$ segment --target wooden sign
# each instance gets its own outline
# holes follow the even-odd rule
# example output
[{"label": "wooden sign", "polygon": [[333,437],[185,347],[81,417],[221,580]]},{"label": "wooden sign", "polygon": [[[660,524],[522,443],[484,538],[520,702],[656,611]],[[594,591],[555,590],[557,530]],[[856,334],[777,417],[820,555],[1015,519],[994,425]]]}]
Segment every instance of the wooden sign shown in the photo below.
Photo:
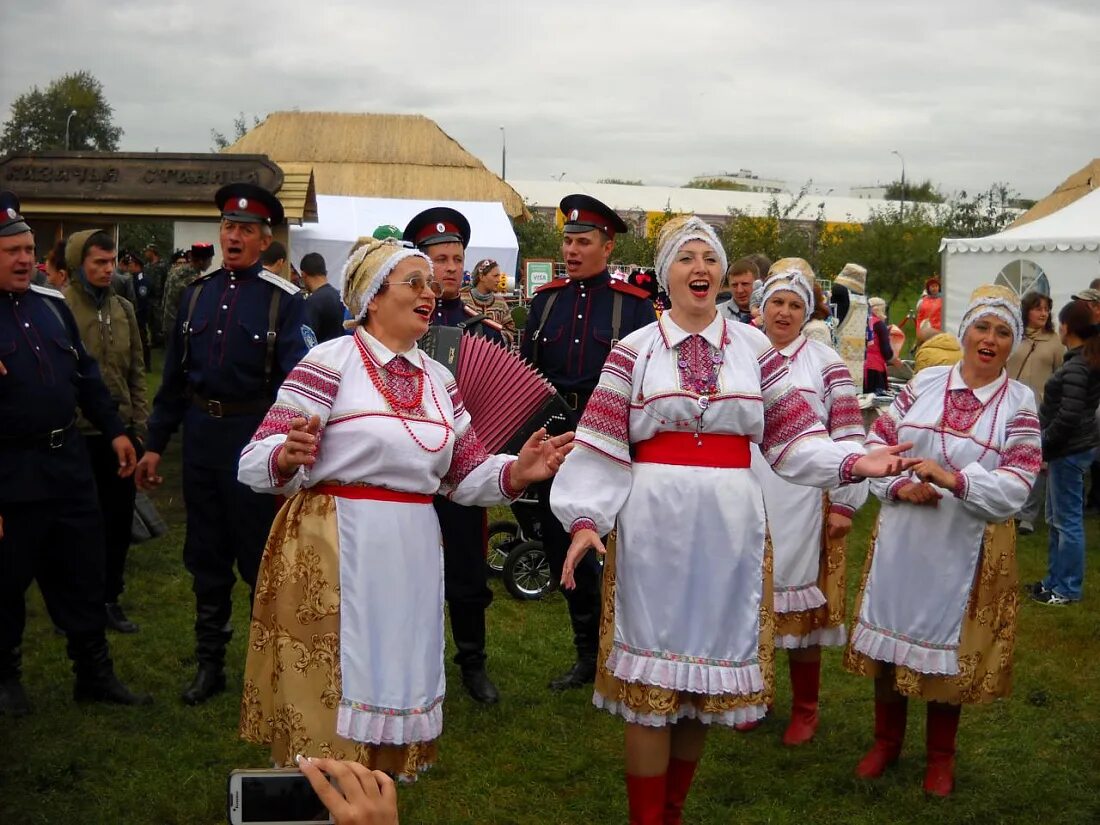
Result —
[{"label": "wooden sign", "polygon": [[156,153],[67,152],[14,153],[0,158],[0,188],[11,190],[22,200],[65,200],[88,199],[102,201],[152,202],[212,202],[215,192],[224,185],[232,183],[251,183],[277,193],[283,182],[282,169],[262,155]]}]

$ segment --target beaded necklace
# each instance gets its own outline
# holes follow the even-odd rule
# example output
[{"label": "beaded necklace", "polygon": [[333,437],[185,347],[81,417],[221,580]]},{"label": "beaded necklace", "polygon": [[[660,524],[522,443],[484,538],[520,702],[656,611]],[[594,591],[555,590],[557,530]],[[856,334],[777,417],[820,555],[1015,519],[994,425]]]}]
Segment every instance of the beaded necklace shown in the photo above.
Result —
[{"label": "beaded necklace", "polygon": [[[705,338],[697,334],[691,335],[675,347],[677,354],[676,366],[678,378],[682,389],[697,397],[696,402],[700,412],[692,418],[669,420],[650,410],[643,404],[644,394],[639,390],[637,397],[642,413],[663,425],[672,424],[678,426],[691,423],[695,423],[694,434],[697,445],[702,445],[702,433],[705,415],[710,406],[710,396],[718,391],[718,375],[723,359],[723,352],[730,339],[727,330],[724,326],[718,349],[708,346],[711,350],[708,362],[702,370],[692,369],[692,365],[685,355],[681,354],[680,347],[693,337],[698,337],[705,342]],[[647,366],[653,355],[652,349],[646,356]],[[644,382],[645,373],[643,370],[639,386]]]},{"label": "beaded necklace", "polygon": [[[994,415],[989,429],[990,437],[995,430],[1001,407],[1007,391],[1008,383],[1006,380],[1002,386],[990,400],[984,404],[979,401],[976,415],[966,434],[972,433],[989,404],[994,404]],[[962,468],[955,465],[949,458],[945,432],[947,428],[945,420],[951,402],[950,397],[951,389],[949,376],[945,389],[939,429],[941,452],[945,463],[952,471],[961,472]],[[983,447],[981,454],[974,460],[979,463],[987,455],[991,445],[987,442]],[[976,395],[967,387],[966,391],[977,401]],[[972,412],[974,410],[966,410],[960,407],[963,411]]]},{"label": "beaded necklace", "polygon": [[[402,372],[390,370],[394,375],[405,378],[411,378],[415,372],[417,380],[417,392],[410,402],[403,402],[398,399],[379,374],[374,358],[360,336],[356,334],[355,339],[364,367],[374,386],[379,392],[412,440],[424,451],[430,453],[442,452],[450,439],[452,428],[443,421],[445,430],[442,442],[436,447],[430,447],[424,444],[413,431],[401,411],[411,411],[421,405],[425,381],[425,369]],[[433,404],[442,419],[443,414],[436,395],[434,383],[428,382]]]}]

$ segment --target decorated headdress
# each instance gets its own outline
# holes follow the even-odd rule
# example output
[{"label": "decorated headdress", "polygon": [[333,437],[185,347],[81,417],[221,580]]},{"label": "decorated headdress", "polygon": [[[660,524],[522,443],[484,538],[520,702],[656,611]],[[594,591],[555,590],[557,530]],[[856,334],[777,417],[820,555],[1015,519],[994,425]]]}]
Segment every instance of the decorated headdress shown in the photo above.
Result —
[{"label": "decorated headdress", "polygon": [[861,295],[865,294],[867,270],[864,267],[854,263],[846,263],[840,272],[834,280],[834,283],[845,287],[851,291]]},{"label": "decorated headdress", "polygon": [[816,304],[813,290],[814,274],[808,262],[800,258],[783,258],[773,264],[764,283],[761,307],[765,305],[775,293],[782,291],[791,291],[803,301],[806,307],[804,323],[809,320]]},{"label": "decorated headdress", "polygon": [[713,227],[701,219],[693,215],[680,215],[672,218],[662,227],[658,239],[655,263],[658,284],[661,290],[668,293],[668,272],[670,264],[677,253],[688,241],[699,240],[709,245],[718,257],[723,275],[728,265],[726,253]]},{"label": "decorated headdress", "polygon": [[958,335],[960,342],[963,340],[968,329],[978,318],[988,315],[992,315],[1003,321],[1013,330],[1016,342],[1022,340],[1024,327],[1022,319],[1019,298],[1013,290],[1004,286],[988,284],[979,287],[972,292],[969,303],[962,317]]},{"label": "decorated headdress", "polygon": [[432,262],[424,253],[401,241],[391,238],[381,240],[367,237],[357,241],[342,270],[343,290],[343,300],[357,325],[366,315],[367,306],[378,292],[388,276],[401,261],[415,256],[426,261],[430,274],[432,270]]}]

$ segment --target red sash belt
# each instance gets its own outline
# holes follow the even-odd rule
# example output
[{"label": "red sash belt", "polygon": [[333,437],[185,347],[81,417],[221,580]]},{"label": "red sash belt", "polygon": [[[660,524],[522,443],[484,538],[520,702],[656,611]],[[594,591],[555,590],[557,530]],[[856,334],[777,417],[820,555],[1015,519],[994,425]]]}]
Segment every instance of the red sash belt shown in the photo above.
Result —
[{"label": "red sash belt", "polygon": [[703,433],[697,437],[694,432],[662,432],[649,439],[635,444],[633,448],[633,458],[634,462],[721,468],[749,468],[751,459],[749,438],[743,435]]},{"label": "red sash belt", "polygon": [[399,491],[372,485],[347,485],[335,483],[321,483],[310,489],[316,493],[351,499],[361,499],[405,503],[415,503],[430,504],[433,500],[433,495]]}]

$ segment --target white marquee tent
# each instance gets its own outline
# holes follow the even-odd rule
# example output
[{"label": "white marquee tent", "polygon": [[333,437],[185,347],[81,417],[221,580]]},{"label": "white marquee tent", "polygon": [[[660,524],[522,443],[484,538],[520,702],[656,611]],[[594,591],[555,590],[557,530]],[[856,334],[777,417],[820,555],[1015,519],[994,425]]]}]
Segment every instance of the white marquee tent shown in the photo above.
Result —
[{"label": "white marquee tent", "polygon": [[1055,312],[1070,299],[1074,292],[1088,287],[1090,281],[1100,276],[1100,188],[1047,216],[988,237],[972,239],[943,239],[940,249],[945,290],[945,330],[952,331],[956,329],[971,292],[980,285],[993,282],[1011,287],[1021,295],[1030,289],[1044,292],[1052,297]]},{"label": "white marquee tent", "polygon": [[380,225],[394,225],[401,229],[420,211],[435,206],[449,206],[464,214],[471,224],[471,240],[466,252],[466,270],[472,270],[475,263],[484,258],[496,259],[503,273],[513,276],[516,270],[518,255],[518,242],[509,218],[500,202],[423,201],[419,200],[317,195],[318,223],[290,227],[291,255],[296,265],[306,253],[317,252],[325,258],[331,283],[338,288],[342,288],[341,271],[353,242],[362,236],[369,236]]}]

